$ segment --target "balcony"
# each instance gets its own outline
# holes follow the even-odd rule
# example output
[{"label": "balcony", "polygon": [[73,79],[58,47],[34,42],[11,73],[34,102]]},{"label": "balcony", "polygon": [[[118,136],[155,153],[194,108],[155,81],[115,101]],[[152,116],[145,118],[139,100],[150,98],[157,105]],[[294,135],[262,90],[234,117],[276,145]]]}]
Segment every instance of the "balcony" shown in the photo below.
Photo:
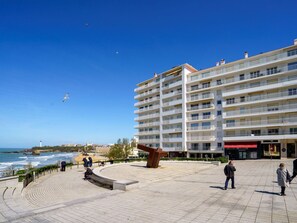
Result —
[{"label": "balcony", "polygon": [[137,110],[134,111],[135,115],[136,114],[143,112],[149,111],[156,110],[160,108],[160,105],[155,105],[153,106],[149,106],[151,107],[144,108]]},{"label": "balcony", "polygon": [[151,82],[145,85],[139,87],[134,90],[134,92],[137,92],[145,89],[151,87],[155,86],[161,83],[158,81],[154,81],[152,82]]},{"label": "balcony", "polygon": [[135,127],[133,128],[139,128],[148,127],[159,126],[160,124],[160,122],[152,122],[148,123],[145,123],[133,126]]},{"label": "balcony", "polygon": [[273,127],[276,126],[292,126],[297,125],[297,116],[296,118],[292,118],[274,119],[256,121],[252,121],[240,122],[228,124],[223,124],[223,129],[225,130],[234,129],[253,128]]},{"label": "balcony", "polygon": [[172,137],[168,138],[163,138],[163,142],[181,142],[182,141],[182,137]]},{"label": "balcony", "polygon": [[148,144],[159,143],[160,139],[155,138],[153,139],[139,139],[139,144]]},{"label": "balcony", "polygon": [[297,83],[297,76],[292,76],[290,77],[286,77],[276,82],[268,84],[268,83],[259,82],[257,85],[253,85],[253,83],[249,83],[242,86],[238,84],[233,88],[228,90],[227,88],[224,93],[221,95],[224,97],[229,97],[235,95],[243,94],[248,93],[259,91],[262,91],[274,89],[281,88],[289,86],[296,85]]},{"label": "balcony", "polygon": [[182,104],[182,99],[176,99],[178,100],[174,100],[169,102],[163,103],[163,107],[171,106],[175,105]]},{"label": "balcony", "polygon": [[180,91],[175,91],[170,93],[164,94],[163,94],[162,98],[165,99],[165,98],[169,98],[175,96],[180,95],[183,93]]},{"label": "balcony", "polygon": [[246,96],[246,97],[242,99],[236,98],[234,102],[235,103],[229,104],[228,105],[226,101],[223,102],[223,106],[224,108],[227,107],[242,106],[242,105],[258,103],[269,102],[282,100],[286,100],[294,98],[297,98],[297,94],[289,94],[288,90],[284,92],[276,93],[258,95],[254,96]]},{"label": "balcony", "polygon": [[161,132],[159,130],[155,130],[153,131],[142,131],[135,134],[136,135],[157,135]]},{"label": "balcony", "polygon": [[287,105],[282,105],[271,107],[263,107],[248,109],[238,110],[232,111],[228,111],[223,113],[223,118],[233,118],[240,117],[245,116],[243,117],[252,116],[269,115],[274,114],[290,112],[296,112],[297,106],[297,104],[285,104]]},{"label": "balcony", "polygon": [[188,97],[188,102],[191,102],[205,100],[209,100],[214,99],[214,94],[212,93],[208,93],[210,94],[194,95],[196,96],[192,95],[191,97]]},{"label": "balcony", "polygon": [[155,118],[159,118],[160,116],[160,114],[158,113],[154,114],[153,114],[141,116],[135,118],[134,121],[138,121],[148,119]]},{"label": "balcony", "polygon": [[176,114],[182,113],[182,109],[173,109],[171,110],[165,111],[161,114],[164,116],[166,116]]},{"label": "balcony", "polygon": [[215,116],[213,115],[206,115],[208,116],[203,116],[195,117],[197,116],[193,117],[189,116],[187,118],[187,122],[200,122],[204,121],[213,120],[215,119]]},{"label": "balcony", "polygon": [[163,86],[163,90],[165,90],[175,87],[182,85],[182,80],[175,82],[165,86]]},{"label": "balcony", "polygon": [[210,125],[212,126],[205,126],[189,127],[188,126],[187,131],[192,132],[196,132],[203,131],[201,132],[208,131],[212,131],[216,129],[214,125]]},{"label": "balcony", "polygon": [[214,104],[209,104],[211,105],[205,105],[194,107],[189,107],[187,108],[187,112],[199,111],[210,110],[215,108]]},{"label": "balcony", "polygon": [[182,147],[163,147],[162,150],[167,152],[172,151],[183,151]]},{"label": "balcony", "polygon": [[187,83],[193,83],[197,81],[197,80],[202,81],[215,77],[222,76],[227,74],[231,74],[231,73],[244,71],[248,69],[258,68],[256,67],[277,63],[275,62],[280,62],[284,61],[288,59],[293,59],[297,58],[297,54],[296,56],[287,56],[287,52],[283,52],[285,53],[278,53],[274,55],[270,56],[268,56],[257,59],[251,58],[245,60],[247,61],[242,61],[242,63],[238,63],[230,66],[230,64],[228,67],[228,64],[221,66],[216,67],[211,70],[200,73],[196,76],[192,75],[188,77],[191,78],[187,80]]},{"label": "balcony", "polygon": [[169,133],[182,132],[182,128],[172,128],[168,129],[163,129],[162,133]]},{"label": "balcony", "polygon": [[215,139],[215,136],[189,136],[188,138],[187,136],[187,141],[190,142],[204,142],[215,141],[216,137]]},{"label": "balcony", "polygon": [[199,148],[195,147],[188,147],[187,151],[188,150],[190,152],[199,152],[214,151],[218,151],[222,152],[222,150],[224,149],[213,146],[209,146],[211,147],[197,147]]},{"label": "balcony", "polygon": [[161,123],[164,125],[165,124],[170,124],[181,123],[182,122],[182,118],[178,118],[176,119],[165,120]]},{"label": "balcony", "polygon": [[140,101],[134,104],[135,107],[138,106],[142,105],[156,101],[157,101],[161,98],[159,97],[153,97],[153,98],[142,101]]},{"label": "balcony", "polygon": [[224,137],[223,138],[224,141],[236,141],[241,140],[241,141],[245,140],[250,141],[271,140],[291,139],[297,140],[297,132],[283,131],[281,131],[277,134],[269,134],[268,132],[264,132],[258,135],[254,135],[249,133],[242,134],[238,133],[232,134],[228,134]]},{"label": "balcony", "polygon": [[146,96],[152,95],[156,93],[160,93],[160,89],[153,89],[153,90],[146,92],[143,93],[135,96],[134,97],[135,100],[143,97],[148,97]]}]

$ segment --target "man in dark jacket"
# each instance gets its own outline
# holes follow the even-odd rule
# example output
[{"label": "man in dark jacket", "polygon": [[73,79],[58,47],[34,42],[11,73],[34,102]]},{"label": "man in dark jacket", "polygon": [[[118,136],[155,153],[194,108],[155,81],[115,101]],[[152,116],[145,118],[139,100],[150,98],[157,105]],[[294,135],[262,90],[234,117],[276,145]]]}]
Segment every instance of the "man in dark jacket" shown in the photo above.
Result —
[{"label": "man in dark jacket", "polygon": [[296,158],[293,162],[293,173],[292,177],[291,177],[289,182],[291,183],[292,180],[294,180],[292,179],[296,177],[297,173],[297,160]]},{"label": "man in dark jacket", "polygon": [[232,188],[233,189],[237,188],[234,185],[234,171],[236,171],[236,169],[234,165],[232,160],[230,161],[229,161],[228,165],[225,166],[224,171],[224,172],[226,176],[225,186],[224,189],[227,190],[229,181],[231,178]]}]

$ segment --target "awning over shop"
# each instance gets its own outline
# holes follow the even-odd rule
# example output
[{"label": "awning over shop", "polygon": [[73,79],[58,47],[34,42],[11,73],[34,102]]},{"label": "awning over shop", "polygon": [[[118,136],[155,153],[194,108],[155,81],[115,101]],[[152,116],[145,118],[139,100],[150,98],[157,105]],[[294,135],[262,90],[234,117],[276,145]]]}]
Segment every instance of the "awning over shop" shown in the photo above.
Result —
[{"label": "awning over shop", "polygon": [[238,148],[257,148],[257,142],[225,142],[224,148],[230,149],[235,148],[233,149]]}]

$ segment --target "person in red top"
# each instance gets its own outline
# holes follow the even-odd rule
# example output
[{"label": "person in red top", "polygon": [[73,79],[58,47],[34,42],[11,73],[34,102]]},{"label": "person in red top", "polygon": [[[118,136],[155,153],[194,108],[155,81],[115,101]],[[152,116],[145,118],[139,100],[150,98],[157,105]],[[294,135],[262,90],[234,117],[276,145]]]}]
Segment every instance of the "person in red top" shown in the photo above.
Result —
[{"label": "person in red top", "polygon": [[232,189],[233,189],[237,188],[235,186],[234,175],[235,170],[236,172],[236,168],[235,168],[233,160],[230,160],[228,164],[225,166],[224,171],[224,172],[226,176],[226,178],[224,190],[227,190],[229,181],[231,178],[231,183]]}]

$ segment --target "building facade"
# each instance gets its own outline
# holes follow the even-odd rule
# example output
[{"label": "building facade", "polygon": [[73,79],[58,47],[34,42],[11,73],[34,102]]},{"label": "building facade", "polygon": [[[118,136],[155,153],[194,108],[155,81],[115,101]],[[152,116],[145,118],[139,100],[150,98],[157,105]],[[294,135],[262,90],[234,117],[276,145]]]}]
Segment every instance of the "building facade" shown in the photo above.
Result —
[{"label": "building facade", "polygon": [[246,52],[244,58],[227,64],[223,59],[213,67],[199,71],[188,64],[175,67],[137,85],[135,99],[139,102],[135,103],[137,117],[134,119],[139,124],[135,126],[138,130],[139,143],[154,147],[160,147],[172,156],[203,157],[215,157],[225,154],[234,159],[278,158],[291,157],[297,157],[296,145],[297,141],[297,42],[295,39],[294,45],[254,56],[249,58]]}]

